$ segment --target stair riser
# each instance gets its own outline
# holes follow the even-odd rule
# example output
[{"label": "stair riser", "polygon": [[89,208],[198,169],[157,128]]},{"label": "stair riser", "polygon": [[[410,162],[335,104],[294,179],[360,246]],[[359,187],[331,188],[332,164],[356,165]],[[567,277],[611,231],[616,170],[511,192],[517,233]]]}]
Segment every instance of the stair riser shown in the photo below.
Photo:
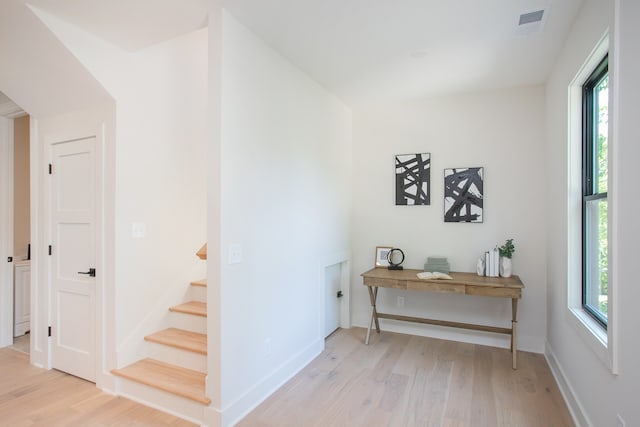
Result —
[{"label": "stair riser", "polygon": [[205,302],[207,301],[206,294],[207,290],[206,287],[194,286],[190,286],[187,293],[187,299],[185,300],[193,300],[198,301]]},{"label": "stair riser", "polygon": [[175,328],[189,330],[195,332],[206,334],[206,317],[197,316],[193,315],[175,312],[168,312],[168,324]]},{"label": "stair riser", "polygon": [[187,420],[200,425],[204,423],[204,412],[206,405],[142,384],[123,378],[118,378],[118,395],[122,396],[145,405]]},{"label": "stair riser", "polygon": [[203,372],[207,372],[207,360],[206,355],[204,355],[181,349],[172,347],[166,345],[148,341],[145,341],[146,350],[145,353],[147,357],[186,368]]}]

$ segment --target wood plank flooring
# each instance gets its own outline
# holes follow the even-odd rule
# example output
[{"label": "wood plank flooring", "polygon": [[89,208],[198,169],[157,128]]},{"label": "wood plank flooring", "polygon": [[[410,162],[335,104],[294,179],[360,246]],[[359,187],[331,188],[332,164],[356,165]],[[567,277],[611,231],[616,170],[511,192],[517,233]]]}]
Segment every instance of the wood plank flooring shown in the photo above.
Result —
[{"label": "wood plank flooring", "polygon": [[0,426],[22,427],[39,426],[45,427],[80,426],[104,427],[109,426],[123,426],[154,427],[158,426],[191,427],[196,425],[186,421],[121,397],[116,397],[102,392],[91,383],[55,370],[43,370],[29,365],[28,355],[8,348],[0,349]]},{"label": "wood plank flooring", "polygon": [[411,426],[510,426],[574,426],[571,417],[543,356],[539,354],[518,352],[518,370],[512,370],[510,350],[385,332],[373,335],[369,347],[362,344],[366,331],[358,327],[348,330],[339,330],[327,339],[325,351],[309,365],[239,423],[237,427],[386,426],[394,427]]},{"label": "wood plank flooring", "polygon": [[[349,330],[340,330],[327,339],[326,350],[310,364],[240,422],[238,427],[388,426],[393,427],[416,426],[516,426],[573,426],[571,418],[543,356],[520,351],[517,371],[511,370],[511,355],[509,350],[384,332],[373,335],[369,347],[362,344],[366,330],[354,328]],[[11,349],[0,349],[0,425],[15,426],[194,426],[188,422],[125,399],[102,393],[93,384],[54,370],[48,371],[28,365],[28,356]]]}]

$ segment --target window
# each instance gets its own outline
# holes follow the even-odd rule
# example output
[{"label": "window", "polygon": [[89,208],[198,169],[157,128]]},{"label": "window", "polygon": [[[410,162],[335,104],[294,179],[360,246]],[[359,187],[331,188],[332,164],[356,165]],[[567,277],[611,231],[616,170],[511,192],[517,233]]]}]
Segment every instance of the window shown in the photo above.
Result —
[{"label": "window", "polygon": [[608,205],[607,197],[608,183],[608,90],[609,86],[608,57],[607,55],[589,76],[583,85],[582,130],[583,141],[582,156],[582,306],[591,316],[605,328],[607,327],[608,311]]}]

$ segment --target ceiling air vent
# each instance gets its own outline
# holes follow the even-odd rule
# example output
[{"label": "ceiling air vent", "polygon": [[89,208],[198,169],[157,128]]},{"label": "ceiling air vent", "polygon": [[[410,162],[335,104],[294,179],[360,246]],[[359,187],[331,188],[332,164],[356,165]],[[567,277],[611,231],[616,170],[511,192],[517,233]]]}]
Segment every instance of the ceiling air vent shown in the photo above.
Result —
[{"label": "ceiling air vent", "polygon": [[519,15],[518,22],[517,30],[516,30],[518,34],[527,34],[535,32],[540,32],[546,20],[547,14],[548,14],[546,9],[542,9],[524,13]]},{"label": "ceiling air vent", "polygon": [[521,14],[519,17],[519,26],[523,25],[537,22],[541,22],[544,14],[544,10],[537,10],[539,11],[535,11],[527,13]]}]

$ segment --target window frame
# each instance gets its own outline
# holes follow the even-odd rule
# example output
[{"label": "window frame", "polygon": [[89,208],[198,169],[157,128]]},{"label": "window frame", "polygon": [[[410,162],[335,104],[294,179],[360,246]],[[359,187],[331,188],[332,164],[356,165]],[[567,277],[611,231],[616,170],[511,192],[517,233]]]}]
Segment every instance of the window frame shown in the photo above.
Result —
[{"label": "window frame", "polygon": [[609,57],[607,53],[584,82],[582,90],[582,227],[582,273],[581,302],[584,310],[590,316],[601,326],[606,330],[608,326],[608,318],[589,304],[587,298],[588,294],[587,273],[589,266],[587,259],[588,246],[588,226],[587,217],[588,203],[599,200],[608,199],[608,191],[600,192],[595,188],[594,183],[597,172],[594,160],[596,155],[597,139],[595,124],[597,98],[594,95],[594,90],[609,73]]},{"label": "window frame", "polygon": [[601,37],[576,71],[567,88],[567,156],[566,206],[567,212],[566,225],[566,289],[565,300],[566,304],[565,319],[580,340],[603,364],[614,375],[619,374],[617,330],[618,326],[617,293],[618,285],[617,281],[615,252],[610,252],[608,276],[608,326],[605,330],[582,306],[582,141],[582,94],[584,83],[604,57],[609,54],[609,137],[608,146],[609,158],[608,203],[609,207],[608,240],[609,251],[613,251],[617,248],[618,232],[615,220],[619,200],[616,183],[618,179],[616,141],[615,137],[617,126],[616,114],[618,101],[617,74],[617,57],[611,53],[611,45],[609,31],[605,30]]}]

